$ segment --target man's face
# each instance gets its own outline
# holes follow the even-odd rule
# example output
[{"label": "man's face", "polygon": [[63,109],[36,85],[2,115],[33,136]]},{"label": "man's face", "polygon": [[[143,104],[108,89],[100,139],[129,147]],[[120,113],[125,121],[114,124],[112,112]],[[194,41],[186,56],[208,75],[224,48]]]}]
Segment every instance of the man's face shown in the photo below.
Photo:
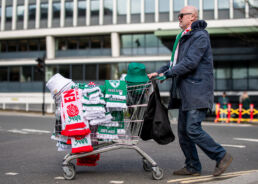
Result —
[{"label": "man's face", "polygon": [[179,27],[184,30],[191,25],[191,24],[193,20],[193,15],[191,11],[188,10],[190,9],[183,8],[180,12],[179,17],[178,15],[179,23]]}]

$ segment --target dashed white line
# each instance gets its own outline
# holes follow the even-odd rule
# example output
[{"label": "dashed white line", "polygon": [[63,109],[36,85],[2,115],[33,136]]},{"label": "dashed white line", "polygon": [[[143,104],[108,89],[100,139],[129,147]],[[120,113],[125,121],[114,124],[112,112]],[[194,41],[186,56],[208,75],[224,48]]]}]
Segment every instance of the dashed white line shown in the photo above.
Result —
[{"label": "dashed white line", "polygon": [[50,133],[50,131],[43,130],[31,129],[22,129],[22,131],[36,133]]},{"label": "dashed white line", "polygon": [[9,175],[14,176],[20,174],[18,173],[12,172],[9,172],[5,173],[5,175]]},{"label": "dashed white line", "polygon": [[61,176],[57,176],[59,177],[55,177],[54,179],[59,180],[64,180],[65,178]]},{"label": "dashed white line", "polygon": [[7,132],[16,133],[23,134],[27,134],[29,133],[21,130],[15,129],[10,129],[12,130],[7,130]]},{"label": "dashed white line", "polygon": [[234,138],[234,140],[246,141],[253,142],[258,142],[258,139],[244,138]]},{"label": "dashed white line", "polygon": [[243,145],[234,145],[226,144],[222,144],[222,146],[227,147],[241,148],[245,148],[247,146]]},{"label": "dashed white line", "polygon": [[116,181],[112,180],[108,183],[117,184],[123,184],[125,182],[123,181]]}]

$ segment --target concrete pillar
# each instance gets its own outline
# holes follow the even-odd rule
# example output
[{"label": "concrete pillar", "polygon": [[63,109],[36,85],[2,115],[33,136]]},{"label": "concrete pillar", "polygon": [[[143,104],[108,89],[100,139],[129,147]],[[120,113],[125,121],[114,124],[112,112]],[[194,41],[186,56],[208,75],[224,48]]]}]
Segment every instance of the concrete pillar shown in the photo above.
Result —
[{"label": "concrete pillar", "polygon": [[245,18],[249,18],[249,2],[247,1],[245,1]]},{"label": "concrete pillar", "polygon": [[113,24],[117,24],[117,0],[113,0]]},{"label": "concrete pillar", "polygon": [[6,0],[2,0],[1,9],[1,31],[4,31],[5,29],[5,14],[6,4]]},{"label": "concrete pillar", "polygon": [[51,28],[52,27],[52,23],[53,15],[52,11],[53,7],[52,9],[53,0],[49,0],[48,3],[49,3],[48,6],[48,28]]},{"label": "concrete pillar", "polygon": [[78,18],[78,0],[74,0],[73,3],[73,26],[76,27],[77,26]]},{"label": "concrete pillar", "polygon": [[120,41],[119,34],[117,32],[113,32],[112,34],[111,32],[111,41],[112,53],[112,57],[119,57],[120,55]]},{"label": "concrete pillar", "polygon": [[233,0],[229,0],[229,11],[230,13],[229,18],[232,19],[233,19],[234,15],[233,8]]},{"label": "concrete pillar", "polygon": [[217,20],[218,18],[218,0],[214,0],[214,19]]},{"label": "concrete pillar", "polygon": [[169,21],[173,21],[174,16],[173,18],[174,15],[173,10],[174,9],[173,6],[173,0],[169,0]]},{"label": "concrete pillar", "polygon": [[203,19],[203,0],[199,0],[199,19]]},{"label": "concrete pillar", "polygon": [[61,10],[60,14],[61,12],[60,17],[60,27],[64,27],[65,23],[65,0],[61,0]]},{"label": "concrete pillar", "polygon": [[103,25],[103,21],[104,17],[103,18],[104,14],[104,0],[99,0],[99,25]]},{"label": "concrete pillar", "polygon": [[28,21],[29,11],[28,13],[29,9],[28,11],[29,5],[29,0],[25,0],[24,3],[24,29],[28,29]]},{"label": "concrete pillar", "polygon": [[36,17],[35,28],[38,29],[40,28],[40,0],[36,0]]},{"label": "concrete pillar", "polygon": [[144,0],[141,0],[141,23],[144,23],[145,21],[145,4]]},{"label": "concrete pillar", "polygon": [[12,30],[16,30],[17,15],[17,0],[13,0],[13,5],[12,10],[13,8],[12,15]]},{"label": "concrete pillar", "polygon": [[91,10],[91,5],[90,7],[91,3],[90,5],[90,0],[87,0],[87,3],[86,8],[87,6],[86,15],[86,25],[89,26],[90,25],[90,21],[91,15],[90,16]]},{"label": "concrete pillar", "polygon": [[188,4],[188,0],[184,0],[184,6],[187,6]]},{"label": "concrete pillar", "polygon": [[46,39],[46,43],[47,59],[54,59],[55,57],[55,38],[52,36],[47,36]]},{"label": "concrete pillar", "polygon": [[158,22],[159,20],[159,0],[155,0],[155,22]]},{"label": "concrete pillar", "polygon": [[127,24],[131,23],[131,0],[126,0],[127,7],[126,5],[127,8],[126,13],[127,11],[126,18],[126,22]]}]

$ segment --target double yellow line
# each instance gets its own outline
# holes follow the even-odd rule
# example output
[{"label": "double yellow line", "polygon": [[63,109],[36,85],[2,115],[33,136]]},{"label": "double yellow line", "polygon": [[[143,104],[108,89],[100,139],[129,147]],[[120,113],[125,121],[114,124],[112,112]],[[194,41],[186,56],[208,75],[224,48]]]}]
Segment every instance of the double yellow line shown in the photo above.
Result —
[{"label": "double yellow line", "polygon": [[250,170],[246,171],[242,171],[227,173],[220,175],[222,176],[215,177],[212,175],[203,176],[195,177],[190,177],[178,179],[170,180],[166,182],[168,183],[174,183],[179,182],[181,184],[195,183],[199,182],[203,182],[215,180],[223,179],[239,176],[246,174],[248,174],[254,172],[258,172],[258,170]]}]

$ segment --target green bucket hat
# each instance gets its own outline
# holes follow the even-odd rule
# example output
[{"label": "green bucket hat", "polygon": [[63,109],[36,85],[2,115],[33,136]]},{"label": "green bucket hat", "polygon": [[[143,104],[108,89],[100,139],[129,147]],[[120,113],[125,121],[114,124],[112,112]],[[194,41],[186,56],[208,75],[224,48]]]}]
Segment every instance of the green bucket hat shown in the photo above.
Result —
[{"label": "green bucket hat", "polygon": [[125,81],[130,82],[134,82],[136,83],[141,82],[145,82],[149,81],[149,79],[146,73],[146,69],[144,64],[140,63],[131,63],[128,65],[128,69],[127,74],[125,78]]}]

